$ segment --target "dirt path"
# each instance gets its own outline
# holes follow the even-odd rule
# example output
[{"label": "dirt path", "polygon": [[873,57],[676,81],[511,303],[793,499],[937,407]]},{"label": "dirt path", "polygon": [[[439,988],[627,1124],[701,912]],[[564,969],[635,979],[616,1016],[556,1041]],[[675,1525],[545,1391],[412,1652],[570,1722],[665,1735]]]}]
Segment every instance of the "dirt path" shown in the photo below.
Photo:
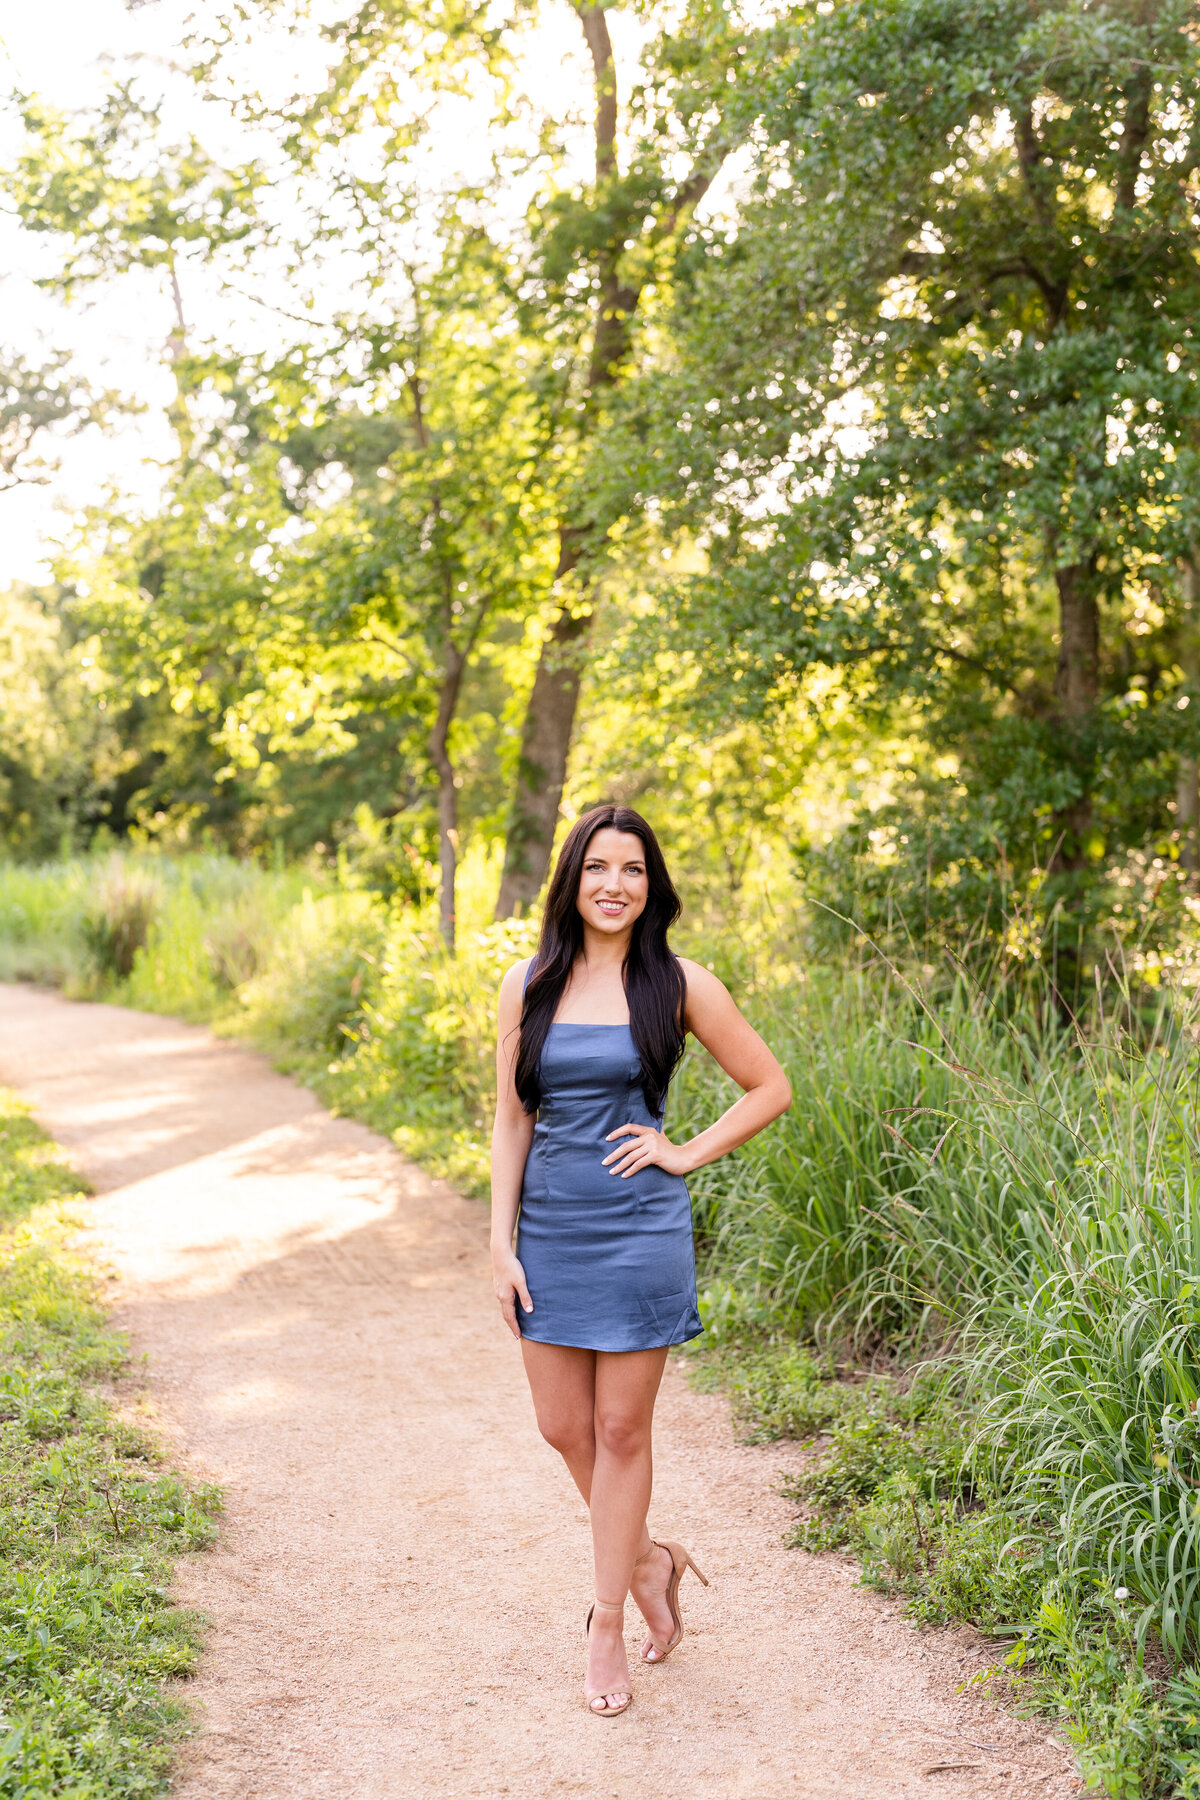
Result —
[{"label": "dirt path", "polygon": [[228,1486],[228,1520],[220,1547],[182,1566],[177,1591],[213,1618],[206,1658],[189,1692],[202,1720],[175,1789],[186,1800],[424,1800],[617,1796],[617,1800],[900,1800],[900,1796],[1065,1796],[1079,1791],[1064,1754],[1043,1726],[1007,1717],[955,1688],[983,1660],[972,1634],[913,1633],[894,1606],[857,1588],[850,1566],[782,1549],[788,1510],[772,1492],[786,1449],[737,1447],[722,1402],[690,1393],[672,1368],[660,1408],[654,1524],[692,1546],[713,1586],[686,1585],[689,1641],[666,1669],[635,1671],[635,1706],[612,1723],[589,1718],[580,1699],[581,1621],[590,1583],[586,1514],[555,1457],[537,1438],[516,1350],[496,1317],[487,1282],[485,1212],[422,1173],[362,1126],[329,1117],[310,1095],[252,1055],[171,1021],[10,986],[0,990],[0,1079],[25,1091],[45,1125],[96,1184],[95,1228],[119,1275],[117,1311],[147,1363],[157,1413],[184,1464]]}]

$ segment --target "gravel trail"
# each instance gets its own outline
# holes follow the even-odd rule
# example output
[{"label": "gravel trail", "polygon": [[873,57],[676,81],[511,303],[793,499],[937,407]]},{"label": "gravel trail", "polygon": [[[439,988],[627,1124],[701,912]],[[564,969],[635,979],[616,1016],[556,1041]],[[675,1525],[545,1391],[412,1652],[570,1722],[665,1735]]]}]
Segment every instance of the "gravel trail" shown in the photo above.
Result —
[{"label": "gravel trail", "polygon": [[595,1800],[900,1800],[911,1795],[1061,1797],[1080,1791],[1064,1749],[1041,1723],[1012,1718],[960,1684],[988,1658],[973,1632],[913,1632],[896,1605],[857,1588],[851,1565],[782,1548],[789,1511],[773,1488],[793,1449],[735,1444],[723,1401],[690,1393],[677,1366],[669,1368],[658,1416],[654,1528],[688,1544],[713,1585],[684,1584],[687,1643],[664,1669],[634,1668],[634,1707],[612,1722],[589,1717],[581,1700],[582,1624],[591,1566],[585,1512],[555,1455],[538,1439],[516,1347],[501,1326],[489,1290],[484,1209],[424,1174],[362,1125],[330,1117],[309,1093],[251,1054],[173,1021],[12,985],[0,989],[0,1080],[19,1089],[97,1190],[89,1209],[100,1248],[115,1270],[115,1313],[146,1360],[152,1407],[179,1463],[226,1486],[229,1506],[219,1547],[180,1564],[175,1591],[213,1621],[200,1671],[186,1689],[200,1728],[183,1755],[174,1792],[184,1800],[529,1800],[570,1795]]}]

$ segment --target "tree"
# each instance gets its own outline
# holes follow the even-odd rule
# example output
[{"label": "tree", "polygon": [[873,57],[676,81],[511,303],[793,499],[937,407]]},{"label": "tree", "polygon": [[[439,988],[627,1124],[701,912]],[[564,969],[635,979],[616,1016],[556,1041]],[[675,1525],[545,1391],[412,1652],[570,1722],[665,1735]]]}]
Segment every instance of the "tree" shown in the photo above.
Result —
[{"label": "tree", "polygon": [[[459,797],[451,740],[468,670],[487,629],[536,608],[550,583],[543,552],[553,527],[541,514],[543,431],[506,267],[481,232],[448,206],[424,209],[421,247],[405,231],[417,203],[402,192],[375,206],[363,182],[361,215],[347,225],[340,183],[312,183],[290,245],[263,201],[261,170],[223,170],[190,140],[179,146],[162,136],[160,114],[124,85],[81,127],[26,101],[27,146],[10,185],[28,227],[58,234],[66,246],[57,284],[68,296],[82,282],[165,270],[175,323],[165,349],[176,378],[175,420],[180,452],[165,517],[137,534],[142,565],[133,567],[125,545],[105,554],[108,626],[142,681],[166,681],[183,704],[203,707],[238,768],[254,767],[262,781],[302,728],[312,746],[345,746],[347,722],[375,709],[406,722],[395,743],[412,766],[412,723],[428,715],[422,747],[437,775],[443,931],[453,941]],[[273,357],[207,351],[186,342],[178,269],[188,254],[222,255],[227,279],[242,266],[277,275],[280,256],[297,276],[314,241],[335,239],[338,253],[369,258],[352,305],[323,325],[280,310],[291,342]],[[412,802],[408,774],[397,768],[391,813]]]},{"label": "tree", "polygon": [[209,157],[192,134],[180,142],[165,137],[159,108],[141,100],[131,81],[115,83],[91,115],[76,121],[28,94],[14,97],[25,141],[3,182],[21,226],[30,232],[53,237],[62,249],[61,267],[42,284],[69,300],[96,283],[139,272],[164,281],[170,297],[171,327],[162,349],[177,376],[176,398],[170,414],[183,452],[188,448],[183,366],[188,342],[179,269],[188,255],[205,257],[249,239],[257,222],[256,201],[265,174],[254,161],[230,168]]},{"label": "tree", "polygon": [[[702,0],[674,27],[653,32],[622,120],[608,7],[575,6],[591,69],[593,174],[585,180],[568,151],[566,125],[556,115],[560,94],[545,94],[533,110],[517,99],[523,27],[537,15],[522,5],[508,12],[459,3],[441,10],[437,32],[403,0],[373,0],[326,30],[331,47],[327,85],[271,112],[252,98],[246,110],[260,122],[269,115],[298,167],[333,169],[362,238],[372,249],[421,209],[397,197],[408,192],[442,95],[467,92],[490,107],[488,171],[459,190],[510,262],[512,289],[524,336],[544,351],[529,379],[542,404],[548,472],[558,496],[546,627],[525,717],[508,824],[499,916],[520,909],[537,896],[549,866],[588,638],[614,512],[604,481],[591,465],[616,396],[637,366],[646,304],[669,289],[682,235],[734,142],[725,124],[746,42],[729,9]],[[208,30],[202,68],[212,83],[241,37],[280,15],[274,0]],[[514,185],[536,194],[525,224],[513,218]],[[377,155],[368,180],[358,173],[368,141]]]},{"label": "tree", "polygon": [[376,774],[375,810],[393,816],[412,811],[430,768],[437,796],[442,929],[453,945],[461,776],[455,764],[454,734],[475,663],[497,657],[545,592],[548,536],[538,412],[525,373],[526,346],[505,324],[504,284],[486,243],[467,233],[427,277],[412,271],[403,315],[388,325],[348,319],[335,341],[295,345],[280,359],[189,357],[186,443],[160,515],[137,526],[99,519],[79,568],[91,590],[86,615],[108,633],[109,653],[145,688],[165,688],[177,706],[202,716],[228,760],[217,781],[253,785],[277,799],[289,763],[344,757],[373,716],[390,764]]},{"label": "tree", "polygon": [[665,492],[678,520],[707,528],[710,572],[680,590],[695,648],[751,707],[791,691],[808,669],[836,668],[864,706],[913,708],[951,773],[930,779],[926,847],[949,816],[976,861],[1051,873],[1047,896],[1081,904],[1089,872],[1129,845],[1152,846],[1168,831],[1177,768],[1195,753],[1194,715],[1180,707],[1180,567],[1197,541],[1197,259],[1200,60],[1183,0],[1147,0],[1136,8],[1065,0],[851,0],[834,8],[796,7],[777,33],[770,77],[753,97],[761,149],[758,192],[732,243],[693,244],[694,277],[678,315],[688,346],[683,369],[645,403],[658,422],[643,440],[672,446],[670,485],[643,451],[634,500]]},{"label": "tree", "polygon": [[[581,334],[585,347],[575,428],[580,477],[559,517],[556,583],[579,570],[584,577],[582,597],[558,611],[545,640],[526,714],[496,916],[505,917],[535,900],[548,871],[578,700],[582,658],[594,603],[596,575],[611,518],[588,468],[588,439],[602,431],[609,397],[630,375],[638,316],[647,288],[666,280],[681,236],[732,147],[718,116],[697,133],[696,89],[711,103],[721,94],[715,79],[734,70],[729,31],[720,32],[719,48],[698,38],[699,54],[684,56],[682,38],[661,40],[633,112],[639,134],[629,168],[622,173],[618,158],[619,116],[616,71],[606,9],[598,4],[575,7],[590,54],[594,86],[594,176],[591,188],[570,202],[559,198],[549,230],[532,238],[534,268],[560,307],[572,281],[588,295],[591,323]],[[677,150],[680,135],[692,140],[684,174],[672,176],[667,148]],[[681,106],[679,75],[689,77],[694,91]]]},{"label": "tree", "polygon": [[76,643],[52,596],[14,587],[0,596],[0,837],[10,855],[53,855],[102,816],[106,797],[103,772],[111,774],[121,755],[113,718],[99,708],[105,682],[96,666],[95,645]]},{"label": "tree", "polygon": [[303,434],[283,428],[278,449],[312,474],[336,464],[345,470],[347,444],[361,431],[378,459],[380,429],[394,431],[394,447],[382,465],[361,469],[347,497],[333,506],[308,505],[304,531],[279,559],[277,587],[257,632],[263,662],[289,682],[295,672],[322,672],[331,649],[342,665],[335,691],[344,706],[346,673],[357,664],[386,668],[428,725],[426,749],[436,777],[441,924],[448,945],[454,944],[460,777],[455,765],[452,736],[472,661],[506,621],[522,627],[547,587],[548,501],[544,489],[545,446],[524,366],[528,348],[488,312],[496,293],[487,253],[449,260],[432,278],[412,281],[410,329],[371,333],[368,358],[351,407],[332,394]]}]

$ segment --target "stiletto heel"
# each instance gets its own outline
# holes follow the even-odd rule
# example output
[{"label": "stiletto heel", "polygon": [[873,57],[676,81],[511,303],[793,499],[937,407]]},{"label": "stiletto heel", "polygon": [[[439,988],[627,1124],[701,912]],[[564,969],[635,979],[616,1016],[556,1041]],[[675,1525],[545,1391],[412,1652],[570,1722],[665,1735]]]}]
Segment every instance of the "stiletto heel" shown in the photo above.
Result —
[{"label": "stiletto heel", "polygon": [[[652,1548],[664,1548],[672,1558],[672,1571],[668,1581],[665,1596],[673,1621],[672,1635],[666,1646],[660,1646],[650,1632],[651,1648],[657,1653],[652,1657],[643,1652],[642,1660],[655,1666],[665,1661],[681,1642],[684,1634],[684,1625],[678,1598],[679,1587],[683,1575],[689,1567],[706,1588],[709,1581],[684,1547],[675,1540],[652,1540]],[[648,1552],[637,1561],[644,1561],[652,1552]]]},{"label": "stiletto heel", "polygon": [[[585,1701],[592,1716],[600,1718],[616,1717],[627,1709],[632,1701],[632,1692],[628,1687],[628,1676],[625,1684],[618,1684],[609,1688],[589,1689],[585,1686]],[[596,1606],[608,1607],[613,1610],[623,1611],[623,1605],[596,1600],[589,1608],[585,1618],[584,1628],[585,1642],[588,1638]],[[609,1693],[626,1693],[627,1697],[621,1704],[614,1706],[608,1704]],[[603,1708],[598,1709],[592,1704],[597,1698],[605,1701]]]}]

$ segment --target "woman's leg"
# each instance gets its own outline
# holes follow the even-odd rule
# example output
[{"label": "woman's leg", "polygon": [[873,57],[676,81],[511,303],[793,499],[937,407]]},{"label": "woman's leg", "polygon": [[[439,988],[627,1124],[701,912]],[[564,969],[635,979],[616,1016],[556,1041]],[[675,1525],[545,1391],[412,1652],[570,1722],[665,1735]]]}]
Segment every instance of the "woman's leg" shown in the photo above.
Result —
[{"label": "woman's leg", "polygon": [[[666,1350],[614,1354],[524,1341],[521,1347],[539,1428],[546,1441],[560,1452],[583,1497],[591,1508],[599,1460],[600,1478],[592,1520],[597,1599],[607,1603],[597,1609],[589,1642],[588,1689],[602,1689],[615,1706],[630,1692],[622,1631],[622,1610],[633,1561],[652,1547],[645,1523],[652,1480],[651,1441],[653,1409],[667,1354]],[[648,1623],[666,1639],[670,1630],[670,1613],[658,1583],[641,1604]]]},{"label": "woman's leg", "polygon": [[[572,1347],[546,1345],[523,1340],[522,1351],[540,1432],[562,1456],[585,1501],[590,1499],[596,1453],[596,1352]],[[589,1705],[597,1712],[623,1708],[630,1694],[628,1665],[622,1638],[610,1628],[614,1620],[619,1627],[620,1610],[597,1605],[589,1635],[586,1690],[594,1695]]]},{"label": "woman's leg", "polygon": [[596,1354],[595,1395],[595,1452],[590,1496],[597,1596],[622,1603],[628,1591],[634,1561],[650,1543],[645,1525],[652,1490],[652,1429],[654,1405],[667,1357],[666,1348],[634,1352]]},{"label": "woman's leg", "polygon": [[597,1353],[591,1350],[522,1340],[522,1354],[540,1431],[545,1440],[561,1454],[585,1501],[589,1502],[595,1454],[595,1382]]},{"label": "woman's leg", "polygon": [[597,1605],[589,1640],[588,1690],[604,1689],[610,1705],[620,1705],[630,1690],[623,1631],[623,1611],[636,1557],[649,1547],[646,1518],[652,1488],[652,1425],[654,1405],[668,1353],[665,1349],[625,1353],[597,1353],[595,1384],[595,1447],[590,1500]]}]

